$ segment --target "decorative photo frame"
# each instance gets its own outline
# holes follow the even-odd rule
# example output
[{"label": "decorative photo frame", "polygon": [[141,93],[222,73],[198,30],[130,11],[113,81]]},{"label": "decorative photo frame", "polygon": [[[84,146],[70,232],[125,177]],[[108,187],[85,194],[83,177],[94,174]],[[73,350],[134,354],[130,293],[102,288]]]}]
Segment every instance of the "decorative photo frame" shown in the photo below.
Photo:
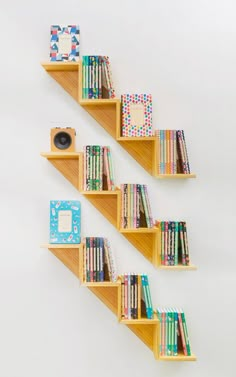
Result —
[{"label": "decorative photo frame", "polygon": [[71,25],[65,26],[55,25],[51,25],[50,51],[50,61],[79,61],[80,32],[79,25]]},{"label": "decorative photo frame", "polygon": [[79,201],[75,201],[52,200],[50,203],[50,243],[55,244],[79,244],[81,241],[81,206]]}]

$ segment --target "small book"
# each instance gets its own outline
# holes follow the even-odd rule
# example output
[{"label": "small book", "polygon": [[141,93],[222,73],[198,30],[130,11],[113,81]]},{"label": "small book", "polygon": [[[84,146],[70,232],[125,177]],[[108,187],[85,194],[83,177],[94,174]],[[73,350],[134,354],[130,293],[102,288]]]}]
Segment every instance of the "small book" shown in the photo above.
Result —
[{"label": "small book", "polygon": [[122,136],[129,137],[147,137],[153,135],[152,122],[152,94],[124,94],[121,96],[122,106]]},{"label": "small book", "polygon": [[50,243],[55,244],[79,244],[81,241],[81,207],[79,201],[51,200],[50,203]]},{"label": "small book", "polygon": [[50,60],[55,62],[62,61],[68,62],[72,61],[79,61],[80,32],[79,25],[69,25],[65,26],[57,25],[51,25],[50,49]]}]

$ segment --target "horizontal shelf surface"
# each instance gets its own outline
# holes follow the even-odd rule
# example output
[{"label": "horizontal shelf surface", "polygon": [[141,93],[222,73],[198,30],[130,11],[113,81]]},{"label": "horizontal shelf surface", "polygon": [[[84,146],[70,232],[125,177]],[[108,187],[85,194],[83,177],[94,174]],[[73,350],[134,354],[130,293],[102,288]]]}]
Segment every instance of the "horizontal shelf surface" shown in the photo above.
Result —
[{"label": "horizontal shelf surface", "polygon": [[196,266],[191,264],[192,265],[185,266],[185,265],[169,266],[162,265],[158,266],[159,269],[166,270],[196,270],[197,268]]},{"label": "horizontal shelf surface", "polygon": [[119,281],[115,282],[106,281],[104,282],[84,282],[80,285],[87,287],[96,287],[94,288],[99,287],[117,287],[121,284],[120,283]]},{"label": "horizontal shelf surface", "polygon": [[178,173],[180,174],[159,174],[155,175],[156,178],[163,179],[167,178],[168,179],[183,179],[192,178],[196,178],[196,174],[184,174]]},{"label": "horizontal shelf surface", "polygon": [[119,322],[122,324],[134,324],[132,325],[138,324],[136,325],[142,324],[149,325],[154,324],[158,324],[158,319],[152,319],[143,318],[139,319],[121,319]]},{"label": "horizontal shelf surface", "polygon": [[156,228],[121,228],[120,227],[119,232],[123,234],[124,233],[155,233],[159,230]]},{"label": "horizontal shelf surface", "polygon": [[196,361],[196,356],[193,354],[189,355],[191,356],[186,356],[182,353],[180,353],[176,356],[161,356],[160,354],[159,359],[159,360],[168,361]]},{"label": "horizontal shelf surface", "polygon": [[83,244],[79,243],[81,244],[53,244],[47,243],[49,244],[42,244],[41,243],[40,248],[61,248],[59,249],[63,248],[70,249],[80,248]]},{"label": "horizontal shelf surface", "polygon": [[79,68],[80,63],[78,62],[63,62],[57,61],[59,62],[48,61],[50,62],[41,62],[41,64],[47,72],[48,71],[77,71]]},{"label": "horizontal shelf surface", "polygon": [[78,157],[82,154],[78,152],[41,152],[40,155],[49,159],[56,159],[54,158],[63,159],[61,158],[67,159],[71,159],[80,158]]}]

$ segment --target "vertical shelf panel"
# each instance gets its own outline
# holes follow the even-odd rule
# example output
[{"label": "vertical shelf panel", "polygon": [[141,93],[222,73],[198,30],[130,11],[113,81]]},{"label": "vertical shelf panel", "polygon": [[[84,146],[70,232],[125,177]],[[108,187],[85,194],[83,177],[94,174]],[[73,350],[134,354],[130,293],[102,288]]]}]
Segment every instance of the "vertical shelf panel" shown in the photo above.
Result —
[{"label": "vertical shelf panel", "polygon": [[83,246],[82,244],[75,245],[51,244],[45,244],[47,245],[43,245],[40,247],[48,248],[65,266],[69,269],[79,278],[80,278],[80,263]]},{"label": "vertical shelf panel", "polygon": [[94,286],[88,286],[88,289],[94,293],[116,316],[118,313],[118,293],[119,289],[118,285],[116,286],[109,286],[109,283],[107,283],[107,286],[99,286],[95,287],[96,283],[94,283]]},{"label": "vertical shelf panel", "polygon": [[83,157],[82,153],[70,152],[65,153],[55,152],[49,152],[47,153],[41,153],[41,156],[46,157],[51,164],[78,190],[79,190],[81,186],[82,174],[82,161]]},{"label": "vertical shelf panel", "polygon": [[128,324],[126,325],[136,336],[140,338],[145,345],[155,354],[158,342],[157,335],[157,324],[153,323],[154,324]]},{"label": "vertical shelf panel", "polygon": [[156,175],[156,138],[152,137],[148,138],[137,138],[139,137],[133,138],[125,138],[119,137],[118,140],[119,144],[126,150],[127,150],[130,155],[147,171],[152,175]]},{"label": "vertical shelf panel", "polygon": [[86,105],[81,102],[81,106],[103,127],[113,138],[116,138],[116,121],[117,117],[116,114],[117,108],[116,103],[108,103],[108,102],[103,104],[98,100],[97,99],[98,103],[96,104],[92,104]]},{"label": "vertical shelf panel", "polygon": [[119,205],[120,191],[103,191],[99,192],[93,191],[94,192],[88,191],[83,191],[82,193],[100,212],[117,228],[119,228]]},{"label": "vertical shelf panel", "polygon": [[149,229],[143,228],[140,228],[136,229],[132,229],[134,230],[126,229],[120,229],[120,233],[138,250],[155,266],[157,266],[157,250],[158,246],[157,244],[158,230],[155,228]]}]

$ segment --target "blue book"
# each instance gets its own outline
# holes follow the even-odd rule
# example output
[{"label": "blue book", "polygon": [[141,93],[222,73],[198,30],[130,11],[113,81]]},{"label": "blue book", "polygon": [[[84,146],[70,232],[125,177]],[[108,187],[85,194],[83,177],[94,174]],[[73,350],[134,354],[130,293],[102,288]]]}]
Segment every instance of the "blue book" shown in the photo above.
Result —
[{"label": "blue book", "polygon": [[79,201],[52,200],[50,203],[50,243],[55,244],[79,244],[81,241],[81,206]]}]

